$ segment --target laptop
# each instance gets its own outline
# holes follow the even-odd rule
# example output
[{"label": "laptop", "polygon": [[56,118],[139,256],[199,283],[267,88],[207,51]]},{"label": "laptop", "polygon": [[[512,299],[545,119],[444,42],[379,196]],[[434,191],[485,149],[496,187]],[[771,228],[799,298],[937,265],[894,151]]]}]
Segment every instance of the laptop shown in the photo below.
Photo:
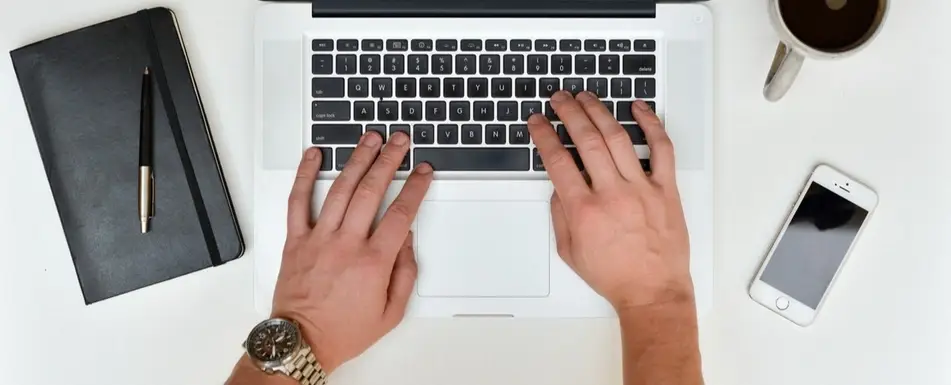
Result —
[{"label": "laptop", "polygon": [[384,207],[395,198],[413,166],[428,161],[435,168],[435,179],[413,226],[420,276],[407,315],[419,317],[611,317],[614,310],[562,262],[556,250],[548,205],[553,189],[527,132],[526,120],[532,113],[545,113],[553,122],[568,149],[574,146],[547,101],[559,89],[595,92],[624,125],[641,160],[649,159],[649,149],[629,110],[633,99],[648,99],[664,122],[677,150],[678,179],[690,233],[691,269],[701,315],[711,306],[713,271],[713,25],[711,11],[699,4],[628,0],[555,1],[487,0],[456,2],[409,0],[323,0],[310,3],[270,3],[260,6],[255,19],[254,228],[250,238],[255,262],[255,297],[258,311],[269,313],[285,238],[286,202],[302,151],[315,145],[324,151],[324,163],[314,196],[316,210],[362,134],[373,129],[386,138],[399,130],[410,134],[413,145],[388,192]]}]

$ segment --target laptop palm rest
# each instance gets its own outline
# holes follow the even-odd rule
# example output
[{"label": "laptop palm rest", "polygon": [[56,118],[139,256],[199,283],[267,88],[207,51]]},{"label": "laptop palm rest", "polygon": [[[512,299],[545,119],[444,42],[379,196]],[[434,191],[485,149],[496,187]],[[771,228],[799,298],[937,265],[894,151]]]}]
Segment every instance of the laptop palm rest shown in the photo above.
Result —
[{"label": "laptop palm rest", "polygon": [[428,201],[423,204],[417,217],[416,248],[419,268],[418,295],[424,297],[509,297],[513,298],[544,297],[549,294],[550,220],[549,203],[541,201]]}]

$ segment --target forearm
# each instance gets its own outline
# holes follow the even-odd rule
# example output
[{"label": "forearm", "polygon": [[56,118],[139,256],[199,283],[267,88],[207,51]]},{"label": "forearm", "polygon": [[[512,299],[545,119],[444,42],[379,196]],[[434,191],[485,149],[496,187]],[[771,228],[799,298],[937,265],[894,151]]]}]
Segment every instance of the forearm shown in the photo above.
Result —
[{"label": "forearm", "polygon": [[231,376],[225,385],[297,385],[298,382],[286,376],[278,374],[272,375],[268,375],[253,365],[248,357],[244,355],[235,366]]},{"label": "forearm", "polygon": [[624,385],[699,385],[703,384],[695,303],[693,296],[685,294],[667,302],[619,310],[623,343]]}]

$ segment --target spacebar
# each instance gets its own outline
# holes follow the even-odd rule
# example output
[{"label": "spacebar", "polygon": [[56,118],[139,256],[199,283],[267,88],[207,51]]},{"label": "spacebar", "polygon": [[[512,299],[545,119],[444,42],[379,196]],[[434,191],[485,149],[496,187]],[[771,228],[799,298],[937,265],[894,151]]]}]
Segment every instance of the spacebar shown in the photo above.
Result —
[{"label": "spacebar", "polygon": [[414,153],[414,159],[415,165],[426,161],[437,171],[528,171],[530,167],[530,154],[528,148],[464,148],[455,147],[451,148],[415,148]]}]

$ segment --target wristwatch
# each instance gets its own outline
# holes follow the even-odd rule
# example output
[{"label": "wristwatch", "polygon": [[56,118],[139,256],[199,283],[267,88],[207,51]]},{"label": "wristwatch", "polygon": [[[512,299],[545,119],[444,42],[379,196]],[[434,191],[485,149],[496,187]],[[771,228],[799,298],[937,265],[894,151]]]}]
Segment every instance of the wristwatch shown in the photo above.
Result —
[{"label": "wristwatch", "polygon": [[301,330],[296,322],[280,318],[272,318],[262,322],[253,328],[243,345],[252,363],[267,374],[279,373],[290,377],[304,385],[327,385],[326,373],[318,362],[310,347],[303,340]]}]

